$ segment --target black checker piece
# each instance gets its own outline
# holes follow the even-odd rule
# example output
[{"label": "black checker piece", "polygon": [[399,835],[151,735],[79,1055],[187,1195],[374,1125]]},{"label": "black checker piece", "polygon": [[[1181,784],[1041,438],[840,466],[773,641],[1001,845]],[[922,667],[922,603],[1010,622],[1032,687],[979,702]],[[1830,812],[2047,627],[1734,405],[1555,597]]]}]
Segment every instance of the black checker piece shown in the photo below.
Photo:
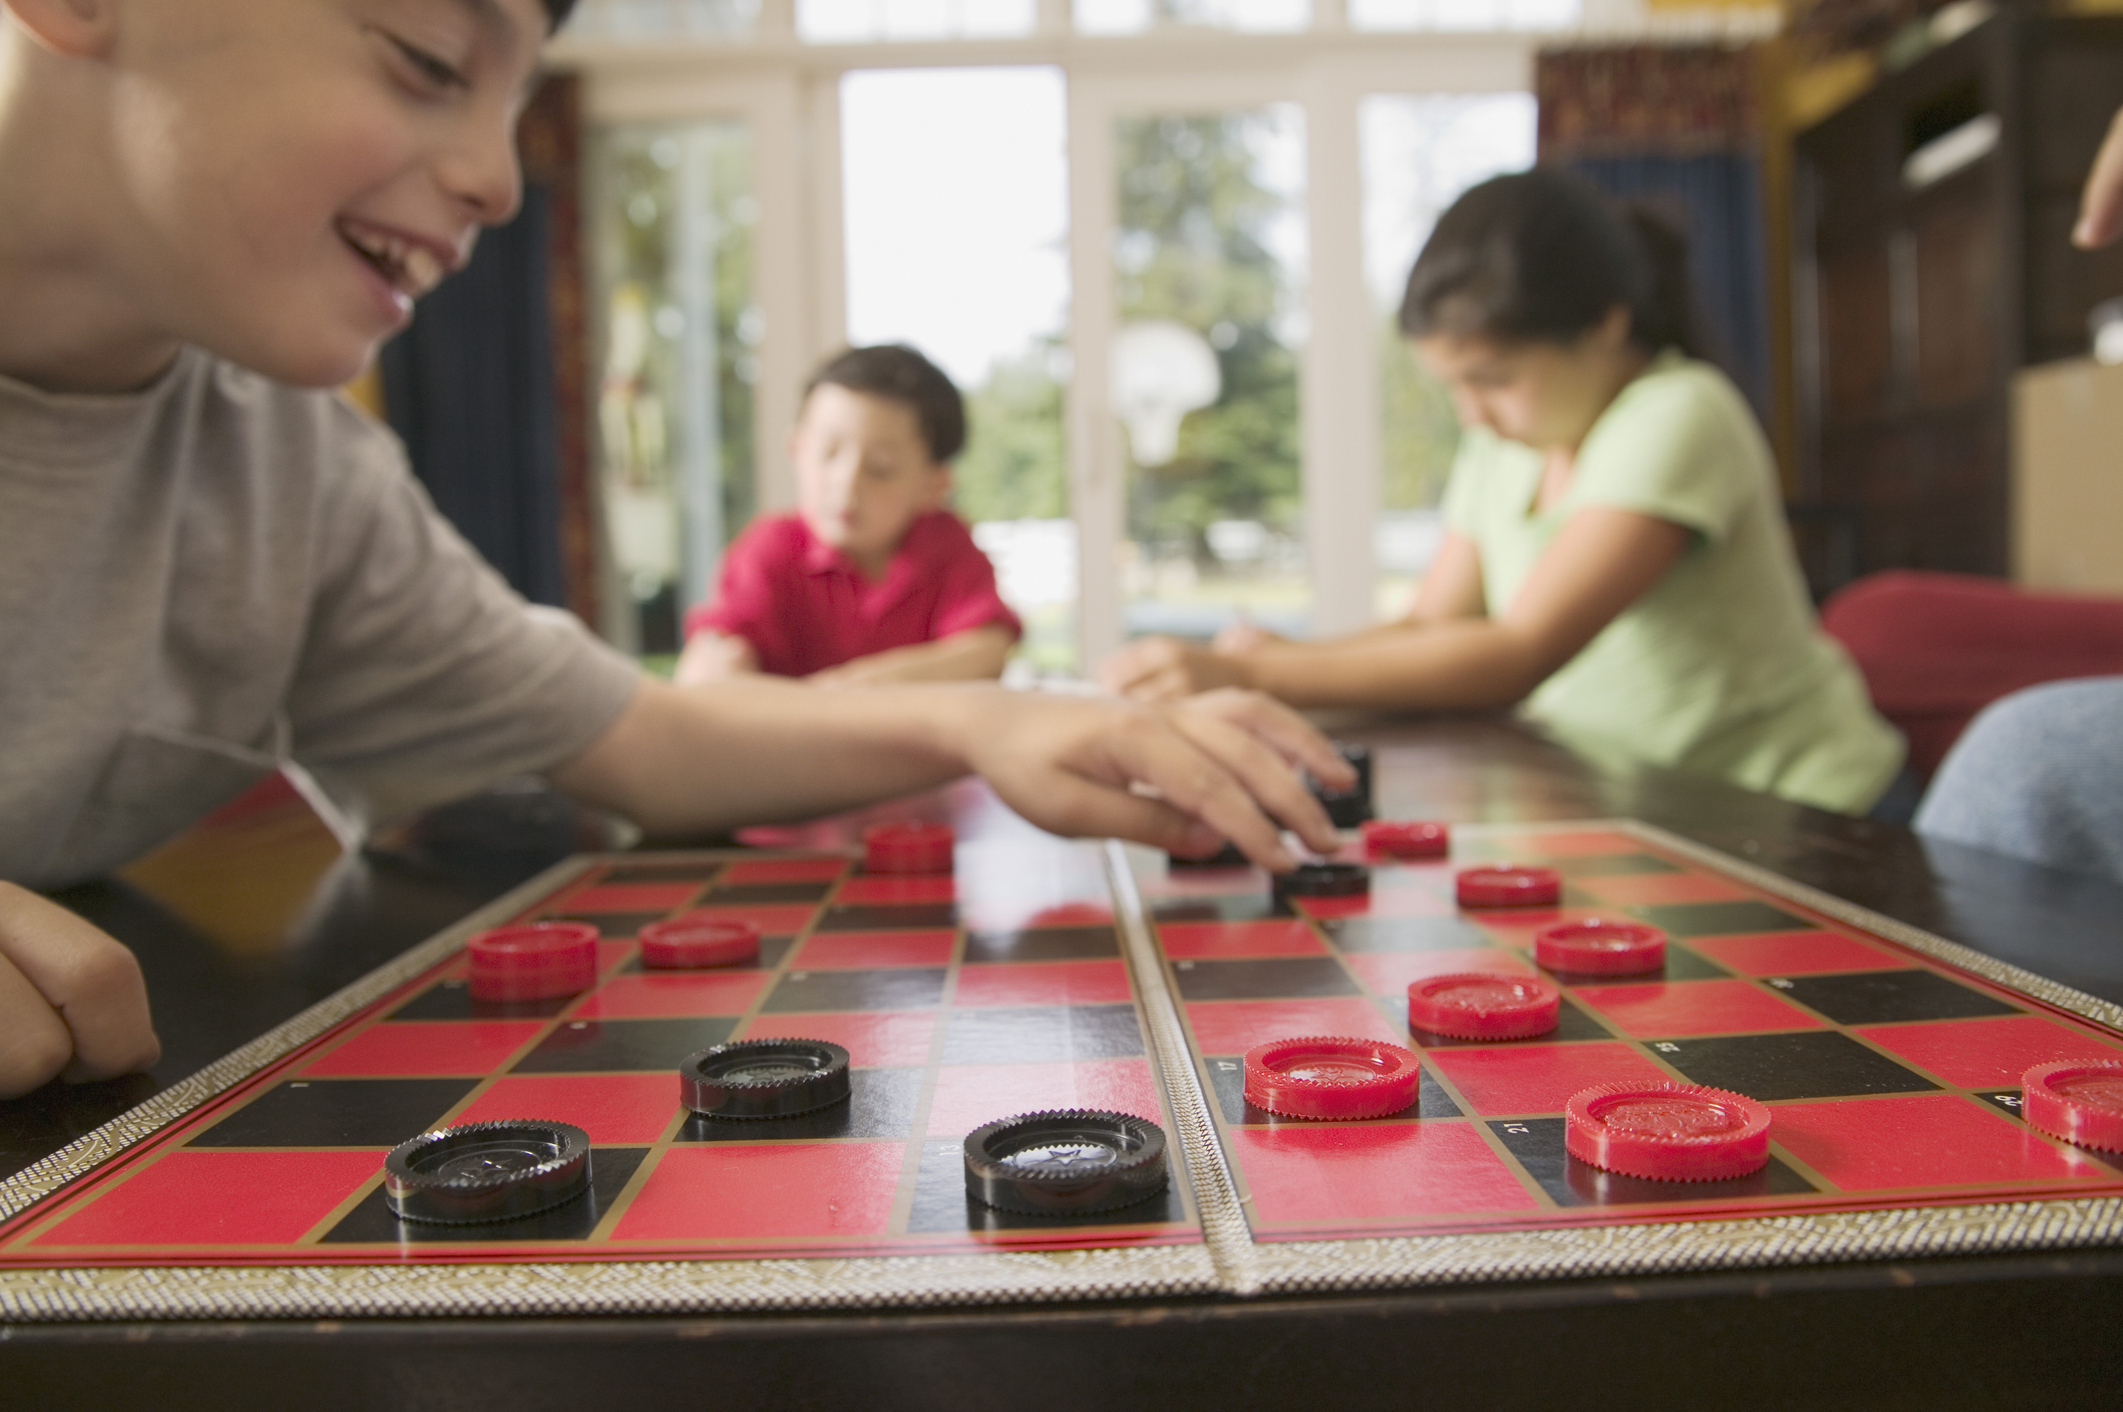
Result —
[{"label": "black checker piece", "polygon": [[1603,877],[1671,874],[1681,871],[1680,867],[1644,852],[1555,859],[1547,863],[1564,877],[1574,879]]},{"label": "black checker piece", "polygon": [[949,1065],[973,1065],[1091,1060],[1140,1056],[1146,1051],[1134,1008],[1126,1003],[1062,1007],[1023,1007],[961,1010],[952,1013],[946,1030],[942,1062]]},{"label": "black checker piece", "polygon": [[1163,1193],[1135,1205],[1112,1211],[1079,1215],[1038,1216],[1001,1212],[967,1197],[963,1141],[941,1140],[924,1142],[908,1230],[914,1233],[1017,1230],[1082,1226],[1104,1227],[1178,1223],[1187,1219],[1178,1187],[1183,1181],[1176,1147],[1171,1148],[1174,1171]]},{"label": "black checker piece", "polygon": [[1324,920],[1319,924],[1336,947],[1345,952],[1417,952],[1448,949],[1471,949],[1491,945],[1488,934],[1460,919],[1447,917],[1417,918],[1352,917]]},{"label": "black checker piece", "polygon": [[935,1008],[941,1003],[946,974],[945,968],[888,968],[793,972],[783,977],[768,995],[761,1009],[768,1013],[791,1013],[815,1011],[873,1011]]},{"label": "black checker piece", "polygon": [[785,882],[729,885],[715,889],[699,901],[701,906],[726,906],[788,904],[820,901],[834,885],[829,881],[793,881]]},{"label": "black checker piece", "polygon": [[514,1220],[466,1225],[441,1225],[400,1221],[389,1209],[380,1184],[321,1239],[325,1243],[378,1243],[556,1241],[588,1239],[649,1151],[639,1147],[594,1147],[591,1162],[591,1189],[584,1196],[548,1210]]},{"label": "black checker piece", "polygon": [[1644,920],[1677,937],[1731,935],[1818,929],[1815,924],[1795,914],[1759,901],[1730,901],[1645,906],[1632,909]]},{"label": "black checker piece", "polygon": [[633,938],[643,926],[663,920],[671,914],[664,911],[649,912],[601,913],[575,912],[554,914],[549,920],[585,922],[597,927],[601,937],[608,940]]},{"label": "black checker piece", "polygon": [[1763,1102],[1933,1090],[1938,1086],[1840,1032],[1817,1031],[1654,1042],[1650,1047],[1656,1056],[1694,1082],[1731,1090]]},{"label": "black checker piece", "polygon": [[[1230,1125],[1318,1125],[1312,1120],[1284,1118],[1255,1107],[1245,1102],[1242,1056],[1207,1056],[1204,1061],[1208,1068],[1211,1092],[1226,1123]],[[1461,1110],[1426,1068],[1420,1075],[1417,1101],[1413,1108],[1388,1118],[1368,1121],[1403,1121],[1417,1118],[1428,1119],[1456,1118],[1462,1116]]]},{"label": "black checker piece", "polygon": [[1117,932],[1111,925],[973,933],[968,937],[964,960],[970,963],[1007,962],[1034,962],[1108,958],[1120,955]]},{"label": "black checker piece", "polygon": [[1264,892],[1228,897],[1203,897],[1166,899],[1151,904],[1152,915],[1158,922],[1235,922],[1294,916],[1296,912],[1281,901]]},{"label": "black checker piece", "polygon": [[673,1070],[690,1054],[727,1040],[737,1024],[735,1017],[573,1021],[558,1027],[512,1068],[517,1073],[619,1072]]},{"label": "black checker piece", "polygon": [[620,969],[621,973],[700,974],[707,970],[718,971],[727,970],[732,971],[771,970],[778,967],[795,945],[795,936],[768,936],[761,938],[758,962],[750,965],[706,968],[700,970],[654,971],[645,965],[640,955],[632,956]]},{"label": "black checker piece", "polygon": [[[1419,1030],[1412,1031],[1413,1038],[1423,1049],[1460,1048],[1491,1048],[1578,1041],[1613,1040],[1615,1036],[1587,1012],[1576,1005],[1566,996],[1560,1004],[1558,1028],[1541,1035],[1521,1040],[1467,1040]],[[1406,1012],[1404,1007],[1396,1018],[1405,1025]]]},{"label": "black checker piece", "polygon": [[476,1079],[324,1079],[286,1082],[275,1086],[189,1140],[189,1147],[392,1147],[432,1128],[476,1087]]},{"label": "black checker piece", "polygon": [[1927,970],[1905,969],[1888,971],[1849,973],[1772,980],[1770,984],[1786,995],[1843,1025],[1970,1018],[2021,1013],[2014,1007],[1984,993]]},{"label": "black checker piece", "polygon": [[1601,1206],[1664,1202],[1707,1201],[1811,1193],[1814,1185],[1773,1154],[1766,1168],[1743,1177],[1717,1181],[1656,1181],[1608,1172],[1573,1159],[1565,1149],[1565,1120],[1559,1117],[1489,1122],[1490,1129],[1549,1196],[1562,1206]]},{"label": "black checker piece", "polygon": [[699,862],[645,862],[618,865],[608,870],[599,881],[603,884],[705,883],[720,871],[720,864]]},{"label": "black checker piece", "polygon": [[743,1120],[690,1115],[674,1140],[686,1143],[782,1140],[871,1139],[903,1139],[909,1135],[919,1100],[923,1073],[916,1069],[850,1069],[850,1099],[789,1117]]},{"label": "black checker piece", "polygon": [[1350,996],[1362,993],[1340,964],[1329,956],[1267,959],[1184,961],[1173,962],[1173,971],[1182,998],[1188,1001]]},{"label": "black checker piece", "polygon": [[440,1020],[549,1018],[559,1014],[577,999],[573,994],[531,1001],[509,1002],[474,1001],[466,978],[454,977],[440,981],[395,1010],[389,1017],[394,1020]]},{"label": "black checker piece", "polygon": [[817,930],[824,932],[849,931],[877,931],[952,928],[957,925],[957,910],[954,902],[907,904],[856,904],[828,908],[818,923]]},{"label": "black checker piece", "polygon": [[1628,984],[1662,980],[1677,981],[1727,978],[1730,973],[1724,968],[1682,946],[1669,942],[1661,971],[1619,976],[1563,976],[1564,981],[1576,989],[1609,984]]}]

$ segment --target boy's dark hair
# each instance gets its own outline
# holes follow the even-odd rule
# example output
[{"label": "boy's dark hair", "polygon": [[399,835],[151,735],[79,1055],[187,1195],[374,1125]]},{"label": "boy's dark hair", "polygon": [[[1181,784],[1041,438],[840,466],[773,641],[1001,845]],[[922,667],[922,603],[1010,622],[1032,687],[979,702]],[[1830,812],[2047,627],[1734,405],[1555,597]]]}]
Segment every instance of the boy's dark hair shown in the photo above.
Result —
[{"label": "boy's dark hair", "polygon": [[819,386],[828,384],[906,405],[914,413],[932,460],[940,465],[951,461],[965,447],[966,419],[962,396],[949,377],[917,350],[901,344],[848,349],[828,361],[815,372],[804,390],[806,397]]},{"label": "boy's dark hair", "polygon": [[541,0],[549,17],[551,31],[558,31],[565,22],[577,0]]},{"label": "boy's dark hair", "polygon": [[1403,333],[1415,339],[1439,333],[1511,341],[1575,342],[1621,304],[1631,312],[1631,341],[1652,354],[1672,345],[1693,356],[1704,356],[1689,282],[1686,238],[1661,218],[1642,208],[1618,208],[1582,177],[1555,168],[1541,167],[1484,182],[1466,191],[1441,217],[1410,273],[1398,319]]}]

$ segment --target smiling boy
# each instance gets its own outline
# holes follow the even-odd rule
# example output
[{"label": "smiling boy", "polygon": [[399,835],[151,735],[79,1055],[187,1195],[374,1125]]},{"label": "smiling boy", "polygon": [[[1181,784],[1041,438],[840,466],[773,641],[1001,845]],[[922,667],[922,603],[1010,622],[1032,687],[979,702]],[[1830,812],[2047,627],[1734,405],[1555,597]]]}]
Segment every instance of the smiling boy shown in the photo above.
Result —
[{"label": "smiling boy", "polygon": [[688,614],[686,647],[675,676],[684,685],[760,671],[830,685],[995,678],[1022,626],[997,593],[994,570],[963,523],[944,506],[951,488],[951,462],[966,441],[964,402],[949,378],[918,351],[898,345],[849,349],[824,364],[812,377],[790,445],[798,492],[798,512],[759,518],[729,547],[714,600]]},{"label": "smiling boy", "polygon": [[388,435],[320,389],[344,383],[519,197],[511,130],[560,0],[0,0],[0,608],[0,1096],[149,1065],[158,1051],[137,963],[120,944],[28,891],[94,875],[151,847],[288,760],[303,766],[357,818],[404,814],[527,770],[656,832],[818,814],[978,771],[1030,819],[1063,832],[1122,835],[1199,852],[1223,834],[1272,867],[1290,865],[1270,813],[1320,848],[1334,837],[1289,765],[1347,778],[1324,742],[1285,711],[1246,695],[1183,711],[1152,711],[973,687],[894,687],[850,696],[759,680],[688,692],[649,681],[567,617],[524,606],[433,512]]}]

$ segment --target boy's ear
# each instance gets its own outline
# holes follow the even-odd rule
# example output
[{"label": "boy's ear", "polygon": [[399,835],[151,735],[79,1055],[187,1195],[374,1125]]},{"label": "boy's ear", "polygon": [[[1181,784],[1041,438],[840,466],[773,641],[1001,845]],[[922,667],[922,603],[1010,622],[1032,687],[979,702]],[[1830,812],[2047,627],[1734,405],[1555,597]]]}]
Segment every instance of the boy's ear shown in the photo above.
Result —
[{"label": "boy's ear", "polygon": [[948,504],[953,487],[953,469],[950,463],[932,464],[921,505],[924,511],[940,510]]},{"label": "boy's ear", "polygon": [[96,58],[107,56],[116,39],[118,0],[3,0],[8,11],[29,36],[42,47],[63,57]]}]

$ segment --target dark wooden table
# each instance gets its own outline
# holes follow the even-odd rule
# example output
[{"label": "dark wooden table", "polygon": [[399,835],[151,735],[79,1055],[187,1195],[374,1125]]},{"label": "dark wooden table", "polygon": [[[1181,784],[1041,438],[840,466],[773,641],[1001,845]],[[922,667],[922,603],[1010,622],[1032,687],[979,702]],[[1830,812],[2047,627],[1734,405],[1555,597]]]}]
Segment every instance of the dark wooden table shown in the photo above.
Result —
[{"label": "dark wooden table", "polygon": [[[2056,1408],[2123,1404],[2123,1250],[1802,1268],[1704,1276],[1552,1282],[1398,1294],[904,1314],[607,1319],[0,1326],[0,1398],[10,1406],[433,1407],[742,1406],[920,1408],[1140,1407],[1527,1407]],[[1649,822],[2113,1001],[2123,1002],[2123,889],[1667,773],[1606,773],[1501,721],[1439,720],[1342,731],[1377,748],[1380,812],[1486,822],[1625,816]],[[314,1002],[569,852],[610,845],[608,827],[539,792],[506,792],[436,813],[382,847],[311,874],[286,920],[232,944],[127,882],[80,887],[61,899],[135,945],[147,968],[167,1051],[153,1075],[87,1089],[52,1088],[0,1107],[0,1174],[17,1169]],[[287,848],[226,846],[212,862],[221,890],[287,886]]]}]

